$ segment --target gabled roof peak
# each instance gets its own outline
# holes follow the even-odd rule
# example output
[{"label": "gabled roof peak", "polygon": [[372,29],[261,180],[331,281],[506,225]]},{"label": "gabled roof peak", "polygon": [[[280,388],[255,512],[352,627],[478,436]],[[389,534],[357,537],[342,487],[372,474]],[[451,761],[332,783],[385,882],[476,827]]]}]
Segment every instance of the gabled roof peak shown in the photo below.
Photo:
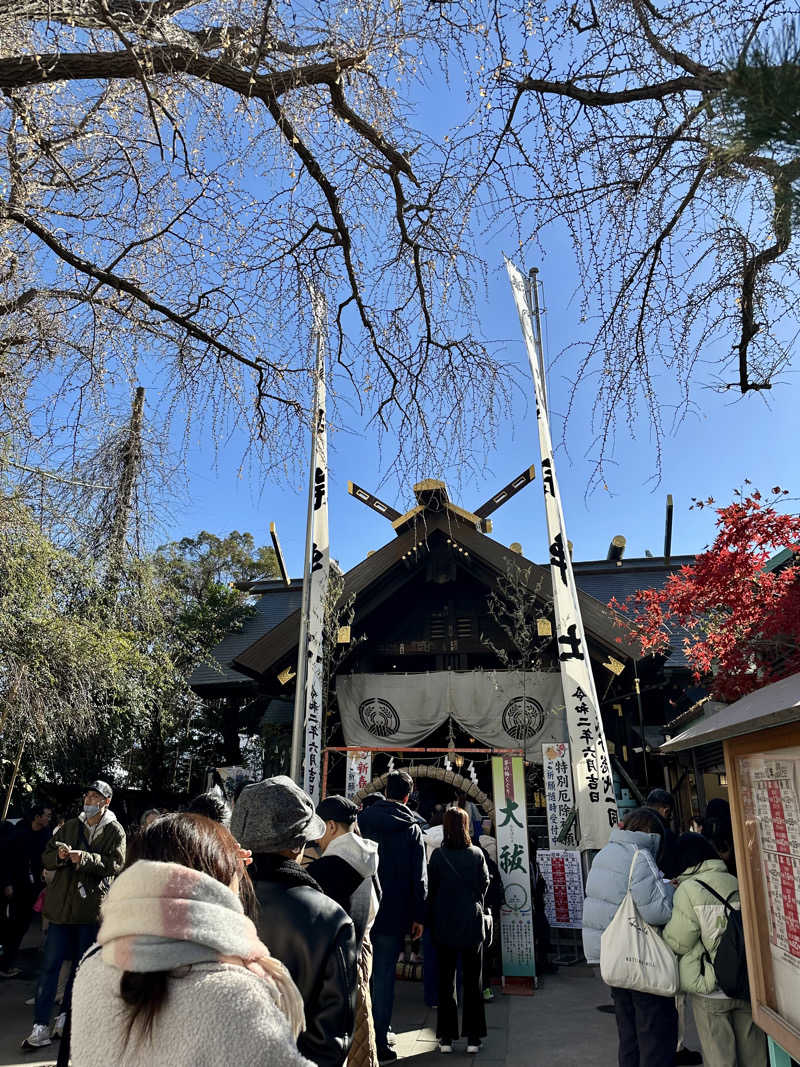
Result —
[{"label": "gabled roof peak", "polygon": [[417,502],[416,506],[403,514],[353,482],[348,482],[348,493],[389,520],[398,535],[407,530],[417,517],[426,514],[432,516],[447,513],[470,524],[480,533],[489,534],[492,530],[492,523],[488,516],[535,478],[535,466],[531,465],[516,478],[472,512],[460,507],[451,501],[444,481],[432,478],[424,479],[413,486],[414,495]]}]

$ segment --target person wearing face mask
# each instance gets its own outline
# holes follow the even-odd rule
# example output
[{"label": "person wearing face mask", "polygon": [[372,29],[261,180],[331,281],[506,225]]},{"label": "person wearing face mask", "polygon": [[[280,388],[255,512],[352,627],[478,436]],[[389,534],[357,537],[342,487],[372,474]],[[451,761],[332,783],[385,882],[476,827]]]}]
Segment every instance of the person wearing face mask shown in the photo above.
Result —
[{"label": "person wearing face mask", "polygon": [[[42,966],[36,990],[33,1030],[22,1044],[22,1049],[36,1049],[50,1044],[53,1037],[62,1035],[70,1002],[75,972],[83,955],[96,939],[99,923],[101,902],[113,879],[124,864],[126,843],[124,830],[109,807],[113,790],[105,781],[96,780],[87,787],[80,816],[66,821],[49,841],[42,856],[43,868],[56,872],[45,897],[44,916],[49,922],[44,948]],[[62,1004],[62,1012],[56,1017],[51,1030],[50,1023],[61,967],[65,959],[72,962]]]}]

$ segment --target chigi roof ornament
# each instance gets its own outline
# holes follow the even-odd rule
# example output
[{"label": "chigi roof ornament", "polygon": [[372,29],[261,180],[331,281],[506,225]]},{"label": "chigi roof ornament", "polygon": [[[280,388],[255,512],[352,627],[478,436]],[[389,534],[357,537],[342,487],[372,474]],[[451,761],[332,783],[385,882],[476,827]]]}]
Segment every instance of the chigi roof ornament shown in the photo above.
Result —
[{"label": "chigi roof ornament", "polygon": [[414,485],[413,490],[418,504],[406,513],[401,513],[352,481],[348,482],[348,492],[367,506],[389,520],[397,533],[401,533],[418,516],[426,512],[436,514],[448,512],[472,524],[479,532],[487,534],[492,533],[492,522],[488,517],[514,495],[534,480],[536,468],[532,465],[491,497],[472,513],[450,501],[445,482],[435,479],[426,479]]}]

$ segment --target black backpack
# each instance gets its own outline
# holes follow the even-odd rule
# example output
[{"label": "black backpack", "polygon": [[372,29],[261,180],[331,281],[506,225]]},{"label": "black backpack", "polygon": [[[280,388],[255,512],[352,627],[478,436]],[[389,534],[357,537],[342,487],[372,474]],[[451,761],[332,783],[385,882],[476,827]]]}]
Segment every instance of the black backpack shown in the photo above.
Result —
[{"label": "black backpack", "polygon": [[749,1001],[750,995],[743,924],[741,910],[734,907],[730,902],[732,897],[738,894],[738,889],[733,891],[726,899],[700,879],[694,879],[724,905],[727,923],[719,941],[713,964],[718,984],[727,997]]}]

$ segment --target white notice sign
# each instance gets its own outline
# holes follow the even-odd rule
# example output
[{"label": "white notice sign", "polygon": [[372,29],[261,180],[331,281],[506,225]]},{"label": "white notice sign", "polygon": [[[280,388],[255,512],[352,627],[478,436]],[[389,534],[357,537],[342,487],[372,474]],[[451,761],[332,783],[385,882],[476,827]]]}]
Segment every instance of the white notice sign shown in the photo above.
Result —
[{"label": "white notice sign", "polygon": [[348,799],[352,799],[357,793],[368,785],[372,776],[372,753],[368,751],[348,751],[346,761],[346,779],[345,794]]},{"label": "white notice sign", "polygon": [[560,743],[546,743],[542,744],[544,782],[546,801],[549,844],[551,849],[568,848],[577,848],[577,841],[574,826],[574,822],[564,842],[559,842],[558,838],[565,824],[573,813],[575,805],[569,749],[568,743]]},{"label": "white notice sign", "polygon": [[520,756],[492,756],[493,795],[495,807],[498,859],[505,897],[501,910],[500,932],[502,949],[503,976],[534,979],[535,975],[535,962],[532,918],[533,913],[529,859],[526,806],[523,760]]},{"label": "white notice sign", "polygon": [[580,929],[582,926],[582,918],[584,894],[580,855],[577,850],[539,850],[537,856],[541,873],[546,885],[545,900],[545,910],[550,927]]}]

